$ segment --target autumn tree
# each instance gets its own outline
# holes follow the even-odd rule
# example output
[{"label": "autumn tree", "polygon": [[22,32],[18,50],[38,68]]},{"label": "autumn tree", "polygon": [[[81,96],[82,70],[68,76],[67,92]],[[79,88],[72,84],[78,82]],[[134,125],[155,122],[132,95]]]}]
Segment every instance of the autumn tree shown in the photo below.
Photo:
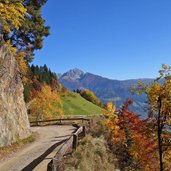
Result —
[{"label": "autumn tree", "polygon": [[30,104],[30,108],[31,114],[35,115],[36,116],[36,120],[50,119],[51,118],[55,115],[58,116],[62,116],[63,112],[62,108],[62,104],[61,99],[59,93],[55,92],[53,92],[50,86],[46,85],[45,85],[40,89],[42,90],[38,92],[36,96],[32,101]]},{"label": "autumn tree", "polygon": [[152,84],[139,83],[137,87],[134,87],[135,92],[141,93],[144,92],[147,94],[149,107],[149,119],[150,117],[152,123],[154,123],[154,132],[156,127],[156,131],[158,143],[159,162],[160,164],[160,171],[167,170],[171,169],[170,161],[170,157],[167,156],[171,154],[170,149],[171,144],[170,142],[171,136],[170,132],[171,114],[171,67],[167,66],[163,64],[162,66],[162,70],[159,71],[160,75]]},{"label": "autumn tree", "polygon": [[157,145],[153,131],[149,125],[149,120],[147,119],[141,120],[138,115],[131,111],[130,111],[128,107],[132,104],[132,100],[127,100],[122,108],[120,115],[121,127],[121,128],[125,130],[126,140],[127,147],[129,148],[130,153],[134,160],[137,167],[140,168],[145,171],[158,170],[158,166],[157,164],[158,160],[156,150]]},{"label": "autumn tree", "polygon": [[30,65],[32,66],[28,66],[29,74],[28,79],[30,80],[24,86],[24,93],[25,101],[28,102],[33,98],[35,98],[37,94],[37,92],[41,90],[41,87],[45,84],[50,86],[52,90],[53,91],[57,92],[61,90],[61,84],[58,82],[56,73],[52,72],[46,65],[42,66],[38,67],[40,66]]},{"label": "autumn tree", "polygon": [[123,143],[124,145],[125,141],[125,133],[122,129],[121,131],[120,124],[120,122],[118,114],[114,113],[116,112],[116,107],[112,102],[108,102],[106,106],[106,110],[103,110],[103,113],[105,117],[105,124],[110,131],[111,133],[111,137],[113,142],[116,143]]},{"label": "autumn tree", "polygon": [[[165,154],[167,154],[167,151],[169,147],[171,144],[168,144],[169,140],[171,137],[169,130],[170,128],[169,126],[171,122],[171,67],[164,65],[162,70],[160,70],[160,76],[159,78],[155,80],[154,84],[151,86],[147,92],[150,106],[150,110],[152,115],[156,120],[157,126],[158,146],[159,150],[160,168],[161,171],[165,170],[169,161],[165,160]],[[159,82],[162,78],[163,83]]]},{"label": "autumn tree", "polygon": [[42,17],[41,10],[43,6],[46,2],[46,0],[41,0],[37,1],[33,0],[0,0],[0,34],[2,38],[6,43],[10,52],[12,53],[17,60],[19,65],[18,64],[21,74],[23,83],[26,84],[28,80],[28,62],[32,60],[34,55],[34,50],[41,49],[43,45],[43,41],[44,37],[49,35],[49,27],[45,25],[45,21]]},{"label": "autumn tree", "polygon": [[33,55],[33,51],[37,49],[42,49],[43,37],[49,35],[49,27],[45,25],[45,21],[42,17],[41,10],[43,6],[46,2],[48,0],[41,0],[37,1],[33,0],[23,0],[25,1],[17,0],[0,0],[0,11],[1,23],[2,27],[1,29],[1,33],[3,37],[6,42],[10,41],[11,45],[17,49],[17,51],[24,51],[26,54],[27,61],[31,59]]},{"label": "autumn tree", "polygon": [[14,29],[18,30],[24,23],[24,19],[26,14],[27,9],[25,8],[22,0],[0,0],[0,33],[3,34],[8,34]]},{"label": "autumn tree", "polygon": [[105,117],[105,121],[104,123],[107,128],[108,132],[109,130],[109,135],[107,138],[107,140],[110,145],[110,149],[114,154],[116,157],[118,161],[118,164],[122,171],[123,170],[129,170],[132,168],[131,163],[132,163],[131,156],[128,149],[126,145],[126,137],[125,130],[121,128],[119,113],[117,112],[119,112],[116,108],[116,107],[112,102],[108,102],[106,105],[106,109],[102,109],[102,113],[103,113]]},{"label": "autumn tree", "polygon": [[134,169],[141,169],[147,171],[155,170],[157,171],[158,169],[157,161],[156,147],[157,144],[153,135],[153,133],[148,126],[148,120],[140,120],[138,115],[130,111],[129,111],[128,107],[132,104],[132,100],[127,100],[124,104],[121,110],[117,111],[116,112],[116,108],[112,106],[112,103],[108,103],[107,106],[107,111],[103,113],[105,113],[105,123],[111,133],[112,142],[113,142],[115,146],[119,144],[122,149],[123,147],[127,150],[128,154],[127,158],[130,157],[132,158],[132,165]]},{"label": "autumn tree", "polygon": [[103,103],[99,100],[93,92],[87,89],[83,90],[79,90],[81,91],[79,92],[82,97],[91,102],[94,104],[95,104],[100,107],[103,107]]}]

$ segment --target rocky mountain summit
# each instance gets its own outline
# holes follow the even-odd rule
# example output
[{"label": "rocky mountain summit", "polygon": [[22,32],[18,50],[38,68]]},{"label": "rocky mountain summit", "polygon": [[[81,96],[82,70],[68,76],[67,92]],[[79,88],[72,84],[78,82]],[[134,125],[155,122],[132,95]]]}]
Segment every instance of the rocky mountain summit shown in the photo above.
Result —
[{"label": "rocky mountain summit", "polygon": [[23,96],[23,85],[21,80],[17,62],[13,56],[9,53],[6,46],[2,45],[0,48],[0,147],[3,146],[9,145],[14,142],[20,139],[23,139],[29,136],[31,132],[30,131],[30,127],[29,123],[25,104]]},{"label": "rocky mountain summit", "polygon": [[59,79],[62,78],[62,80],[68,80],[75,81],[82,78],[83,77],[85,73],[83,71],[76,68],[74,69],[72,69],[62,75],[61,73],[61,75],[59,74],[58,73]]}]

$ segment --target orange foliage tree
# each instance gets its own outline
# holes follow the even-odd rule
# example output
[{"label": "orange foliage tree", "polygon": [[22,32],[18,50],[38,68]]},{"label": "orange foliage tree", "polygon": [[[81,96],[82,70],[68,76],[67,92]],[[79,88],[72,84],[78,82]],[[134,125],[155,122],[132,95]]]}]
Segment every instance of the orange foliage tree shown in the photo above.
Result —
[{"label": "orange foliage tree", "polygon": [[158,160],[156,152],[157,144],[154,137],[150,127],[148,127],[148,120],[141,120],[140,121],[139,116],[128,110],[129,105],[133,102],[129,100],[128,99],[122,108],[121,111],[116,112],[112,106],[112,103],[108,103],[107,106],[107,112],[105,112],[106,122],[105,120],[106,125],[109,129],[111,132],[113,143],[120,143],[125,144],[125,148],[127,148],[129,152],[130,156],[132,156],[133,160],[133,164],[136,169],[141,169],[145,171],[158,170],[158,166],[157,162]]}]

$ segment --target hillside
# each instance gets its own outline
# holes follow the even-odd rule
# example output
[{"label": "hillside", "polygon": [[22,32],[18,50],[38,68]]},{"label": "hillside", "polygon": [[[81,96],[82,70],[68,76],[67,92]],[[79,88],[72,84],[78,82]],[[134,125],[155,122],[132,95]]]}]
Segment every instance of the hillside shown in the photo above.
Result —
[{"label": "hillside", "polygon": [[132,86],[132,85],[136,85],[138,81],[142,81],[148,83],[154,80],[152,79],[142,79],[122,80],[114,80],[106,78],[90,73],[85,73],[82,71],[78,69],[74,69],[65,73],[59,77],[59,81],[62,85],[63,86],[71,90],[82,89],[88,89],[94,92],[97,97],[104,103],[111,101],[118,107],[120,107],[127,98],[131,98],[134,102],[132,109],[137,112],[143,112],[143,106],[145,105],[146,97],[145,95],[139,96],[130,94],[130,90]]},{"label": "hillside", "polygon": [[101,114],[101,109],[97,106],[90,102],[86,100],[78,94],[76,93],[68,93],[67,96],[62,97],[64,113],[64,115],[94,115]]}]

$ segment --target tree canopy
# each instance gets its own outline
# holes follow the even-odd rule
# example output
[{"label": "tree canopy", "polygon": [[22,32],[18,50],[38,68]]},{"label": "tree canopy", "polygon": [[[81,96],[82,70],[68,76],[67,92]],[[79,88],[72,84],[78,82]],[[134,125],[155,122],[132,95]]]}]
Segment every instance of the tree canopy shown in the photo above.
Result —
[{"label": "tree canopy", "polygon": [[62,116],[63,112],[62,108],[62,104],[61,99],[59,93],[55,92],[52,91],[50,86],[46,85],[43,85],[41,89],[37,94],[36,98],[31,102],[30,109],[31,113],[36,116],[37,120],[42,119],[50,119],[54,116],[52,115],[61,116]]},{"label": "tree canopy", "polygon": [[0,0],[0,19],[1,29],[0,31],[5,41],[10,41],[11,45],[17,49],[17,51],[24,51],[26,54],[27,60],[31,60],[33,56],[33,51],[37,49],[41,49],[42,48],[43,40],[44,36],[48,36],[49,34],[49,27],[45,25],[45,21],[42,17],[41,10],[43,6],[46,2],[48,0],[23,0],[25,1],[19,0]]},{"label": "tree canopy", "polygon": [[23,4],[22,5],[22,0],[0,0],[0,13],[1,33],[7,34],[11,32],[12,29],[14,29],[18,30],[22,25],[24,21],[24,18],[27,13],[25,12],[27,11]]},{"label": "tree canopy", "polygon": [[41,90],[41,89],[45,84],[51,87],[52,91],[60,91],[61,87],[61,84],[58,82],[56,73],[52,72],[46,65],[42,66],[37,66],[31,65],[31,67],[29,67],[28,81],[27,84],[24,85],[24,93],[25,101],[28,102],[32,99],[36,97],[39,90],[40,92]]},{"label": "tree canopy", "polygon": [[79,92],[82,97],[96,105],[100,107],[103,107],[103,103],[99,100],[93,92],[87,89],[83,90],[77,90],[77,92]]},{"label": "tree canopy", "polygon": [[171,168],[170,162],[171,158],[170,159],[171,149],[171,145],[170,140],[171,136],[170,132],[171,128],[171,67],[163,64],[161,70],[159,71],[160,75],[153,83],[148,84],[140,82],[139,81],[138,85],[133,87],[133,91],[138,93],[139,94],[145,92],[148,98],[149,112],[149,119],[150,119],[153,126],[153,130],[157,133],[156,139],[158,140],[158,151],[159,155],[160,171],[166,170]]}]

